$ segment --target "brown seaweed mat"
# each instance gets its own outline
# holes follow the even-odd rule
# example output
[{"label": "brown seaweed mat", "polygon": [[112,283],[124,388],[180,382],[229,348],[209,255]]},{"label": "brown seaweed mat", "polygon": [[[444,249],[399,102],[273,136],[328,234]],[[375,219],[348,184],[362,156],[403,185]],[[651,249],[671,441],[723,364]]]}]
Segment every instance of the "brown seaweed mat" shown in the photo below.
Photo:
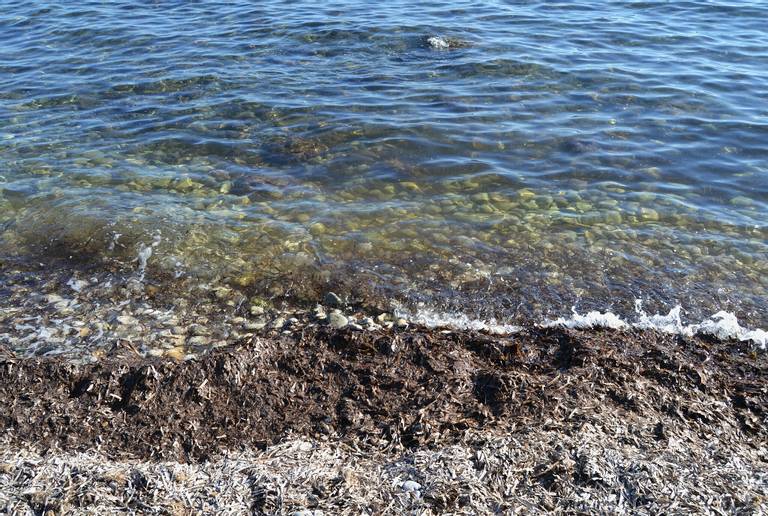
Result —
[{"label": "brown seaweed mat", "polygon": [[265,513],[454,513],[586,511],[657,513],[691,512],[760,513],[766,510],[764,494],[768,488],[767,355],[740,344],[638,331],[531,329],[506,337],[422,329],[370,332],[309,328],[304,332],[272,338],[258,337],[246,346],[219,349],[187,362],[137,358],[135,362],[106,360],[83,366],[54,358],[20,359],[7,354],[0,358],[0,511],[37,513],[142,511],[169,514],[240,512]]}]

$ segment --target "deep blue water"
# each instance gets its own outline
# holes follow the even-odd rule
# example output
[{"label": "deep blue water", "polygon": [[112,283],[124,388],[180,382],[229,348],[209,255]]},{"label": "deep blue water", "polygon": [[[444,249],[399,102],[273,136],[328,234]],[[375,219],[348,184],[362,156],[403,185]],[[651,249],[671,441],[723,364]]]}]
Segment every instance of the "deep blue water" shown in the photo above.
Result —
[{"label": "deep blue water", "polygon": [[768,286],[768,3],[760,1],[530,2],[334,2],[41,2],[3,2],[0,18],[0,251],[33,259],[55,252],[108,256],[128,264],[141,248],[156,243],[150,265],[157,270],[208,277],[276,292],[289,280],[320,289],[339,281],[411,302],[421,301],[476,315],[538,316],[567,310],[571,305],[627,308],[638,297],[661,309],[680,303],[695,313],[727,308],[752,321],[766,321]]}]

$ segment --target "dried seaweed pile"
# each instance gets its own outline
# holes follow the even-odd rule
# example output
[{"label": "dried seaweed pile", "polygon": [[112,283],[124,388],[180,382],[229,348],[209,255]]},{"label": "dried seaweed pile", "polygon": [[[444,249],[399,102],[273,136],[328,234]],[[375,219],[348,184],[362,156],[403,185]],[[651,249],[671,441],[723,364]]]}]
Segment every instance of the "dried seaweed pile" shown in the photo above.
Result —
[{"label": "dried seaweed pile", "polygon": [[323,511],[334,513],[445,513],[588,511],[658,513],[708,510],[745,513],[765,511],[768,485],[766,355],[737,344],[640,332],[532,330],[508,337],[426,330],[358,332],[317,328],[273,338],[258,338],[244,347],[219,349],[199,359],[179,364],[151,358],[122,363],[108,360],[83,366],[55,359],[20,360],[9,355],[0,362],[0,420],[4,445],[0,473],[0,506],[9,511],[118,510],[182,514],[190,511],[280,513]]}]

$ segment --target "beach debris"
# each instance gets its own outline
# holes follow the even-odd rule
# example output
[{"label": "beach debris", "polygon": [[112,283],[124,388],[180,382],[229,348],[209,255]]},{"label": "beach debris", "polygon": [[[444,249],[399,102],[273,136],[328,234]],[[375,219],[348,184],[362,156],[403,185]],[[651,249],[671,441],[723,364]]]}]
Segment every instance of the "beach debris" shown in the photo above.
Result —
[{"label": "beach debris", "polygon": [[[762,415],[768,402],[762,387],[768,356],[740,352],[741,343],[707,338],[681,344],[676,335],[632,330],[551,328],[531,329],[507,336],[415,328],[385,337],[375,333],[342,332],[316,325],[300,334],[267,336],[236,348],[220,349],[193,362],[182,347],[165,351],[165,362],[152,350],[149,358],[109,359],[76,367],[58,357],[24,360],[0,354],[0,408],[4,415],[0,438],[0,512],[12,514],[81,512],[112,513],[127,510],[160,514],[187,513],[374,514],[389,506],[391,512],[415,514],[564,513],[662,514],[667,512],[758,514],[766,512],[765,427]],[[397,341],[401,351],[394,356],[379,351],[387,341]]]},{"label": "beach debris", "polygon": [[[761,330],[747,330],[725,311],[701,322],[689,333],[679,310],[649,316],[638,304],[636,319],[619,324],[604,313],[564,319],[558,325],[524,327],[513,333],[493,334],[490,327],[432,328],[398,315],[290,308],[259,300],[233,306],[216,296],[217,285],[200,285],[184,277],[151,295],[124,296],[125,283],[136,276],[77,272],[77,277],[89,280],[72,298],[62,294],[74,271],[63,268],[7,269],[0,271],[5,296],[0,298],[0,403],[5,426],[0,435],[0,512],[77,512],[76,500],[92,500],[98,513],[130,508],[140,512],[274,512],[377,513],[383,508],[420,514],[513,512],[522,506],[531,512],[701,512],[716,506],[721,512],[764,513],[766,477],[762,450],[766,441],[764,378],[768,356],[757,352]],[[446,321],[448,316],[428,318],[423,310],[421,321]],[[251,304],[266,308],[251,314]],[[397,332],[380,328],[399,324]],[[673,492],[687,492],[684,502]]]},{"label": "beach debris", "polygon": [[327,319],[327,314],[323,306],[320,305],[316,305],[312,312],[312,316],[317,320],[321,321]]},{"label": "beach debris", "polygon": [[152,242],[149,244],[140,244],[136,260],[138,264],[137,275],[138,280],[143,282],[145,276],[149,258],[151,257],[155,248],[161,243],[162,239],[161,234],[156,233],[153,238]]}]

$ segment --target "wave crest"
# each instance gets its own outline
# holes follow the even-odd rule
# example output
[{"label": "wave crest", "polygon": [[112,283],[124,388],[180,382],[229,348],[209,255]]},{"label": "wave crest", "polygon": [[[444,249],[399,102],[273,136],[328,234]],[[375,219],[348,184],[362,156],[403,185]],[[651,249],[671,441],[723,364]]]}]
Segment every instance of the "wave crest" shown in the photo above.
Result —
[{"label": "wave crest", "polygon": [[[542,328],[560,327],[579,329],[591,329],[596,328],[653,330],[665,333],[692,336],[696,335],[709,336],[724,340],[735,340],[745,342],[750,342],[764,350],[768,347],[768,331],[761,329],[749,329],[740,324],[735,314],[725,311],[720,311],[698,323],[686,324],[682,318],[683,308],[679,305],[675,306],[666,314],[649,314],[644,311],[641,300],[635,300],[635,320],[628,320],[610,311],[592,311],[582,314],[578,312],[575,306],[571,308],[571,316],[548,320],[535,325]],[[485,331],[496,334],[509,334],[519,332],[523,327],[494,319],[483,320],[472,318],[464,314],[444,311],[419,304],[413,311],[397,305],[394,313],[412,323],[432,328],[451,328],[459,330]]]},{"label": "wave crest", "polygon": [[636,320],[628,322],[612,312],[591,311],[583,315],[578,313],[575,307],[572,307],[572,316],[568,318],[560,318],[543,322],[540,326],[545,327],[562,327],[583,329],[596,328],[657,330],[666,333],[690,336],[697,335],[707,335],[723,340],[731,339],[745,342],[749,341],[765,350],[768,345],[768,332],[761,329],[751,329],[741,326],[735,314],[725,311],[720,311],[699,323],[691,324],[685,324],[681,318],[682,308],[679,304],[672,308],[666,315],[662,314],[649,315],[642,309],[642,300],[636,300],[635,304]]}]

